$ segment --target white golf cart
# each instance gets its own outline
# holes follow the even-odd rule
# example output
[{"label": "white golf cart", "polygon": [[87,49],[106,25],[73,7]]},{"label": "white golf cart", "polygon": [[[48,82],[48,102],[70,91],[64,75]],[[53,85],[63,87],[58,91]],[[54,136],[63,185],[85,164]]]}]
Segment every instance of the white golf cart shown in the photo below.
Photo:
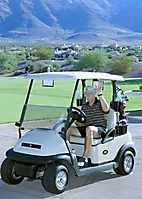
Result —
[{"label": "white golf cart", "polygon": [[[116,87],[116,81],[124,81],[122,76],[113,75],[105,73],[89,72],[51,72],[47,73],[32,74],[25,77],[30,80],[30,83],[25,102],[21,114],[20,121],[16,123],[19,130],[19,138],[14,147],[10,149],[6,152],[6,157],[1,166],[1,176],[3,181],[9,184],[19,184],[25,177],[31,180],[35,180],[40,179],[45,190],[52,193],[59,194],[63,192],[66,188],[69,180],[69,176],[72,175],[81,176],[105,170],[113,169],[115,173],[122,175],[129,175],[133,169],[136,152],[135,147],[130,134],[127,129],[128,126],[125,113],[125,102],[127,98],[122,99],[122,90]],[[94,139],[89,154],[89,163],[87,167],[83,168],[78,168],[78,158],[82,156],[84,148],[84,138],[71,136],[70,143],[66,140],[66,132],[69,127],[74,124],[75,119],[76,120],[83,123],[85,121],[86,117],[80,108],[81,104],[85,102],[85,97],[82,92],[82,96],[76,101],[77,91],[83,91],[84,87],[89,84],[95,85],[99,80],[103,80],[106,84],[108,80],[112,82],[111,86],[112,90],[112,96],[110,102],[110,111],[107,117],[107,132],[98,139]],[[33,82],[35,81],[36,86],[39,84],[39,80],[42,80],[42,85],[41,89],[44,89],[44,94],[47,93],[47,98],[45,99],[50,105],[44,105],[30,104],[29,102],[31,99],[33,90],[35,91],[34,98],[39,101],[44,99],[36,95],[36,88],[34,89]],[[66,83],[65,87],[68,87],[68,99],[71,99],[70,105],[62,106],[62,104],[68,104],[64,98],[64,88],[60,87],[62,81]],[[74,79],[75,84],[73,92],[70,86]],[[53,97],[59,95],[59,102]],[[56,86],[60,86],[58,90],[54,90]],[[52,105],[56,102],[58,106]],[[52,96],[52,101],[50,100],[50,96]],[[50,92],[53,88],[54,92]],[[39,95],[43,95],[42,91]]]}]

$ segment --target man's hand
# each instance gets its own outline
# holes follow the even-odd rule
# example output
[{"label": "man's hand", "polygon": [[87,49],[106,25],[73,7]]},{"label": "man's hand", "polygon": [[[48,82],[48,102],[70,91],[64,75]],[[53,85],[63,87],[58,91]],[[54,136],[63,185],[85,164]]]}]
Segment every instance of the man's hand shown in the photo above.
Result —
[{"label": "man's hand", "polygon": [[98,87],[96,89],[96,93],[98,94],[102,94],[102,90],[104,85],[103,82],[104,81],[99,81],[98,83]]}]

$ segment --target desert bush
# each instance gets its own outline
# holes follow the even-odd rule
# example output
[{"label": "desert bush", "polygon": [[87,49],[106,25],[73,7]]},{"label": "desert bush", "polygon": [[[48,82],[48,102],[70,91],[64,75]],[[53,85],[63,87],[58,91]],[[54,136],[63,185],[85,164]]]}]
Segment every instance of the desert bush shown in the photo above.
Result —
[{"label": "desert bush", "polygon": [[46,72],[44,71],[43,70],[44,66],[45,68],[45,64],[44,63],[41,63],[37,64],[37,70],[35,71],[40,72]]},{"label": "desert bush", "polygon": [[115,58],[111,64],[110,66],[115,73],[118,74],[124,74],[130,71],[131,70],[134,63],[134,59],[125,55],[124,56],[120,56]]},{"label": "desert bush", "polygon": [[29,69],[29,71],[34,71],[35,69],[35,67],[33,63],[32,62],[28,62],[27,65]]},{"label": "desert bush", "polygon": [[13,76],[17,76],[23,74],[23,71],[21,70],[16,70],[13,74]]},{"label": "desert bush", "polygon": [[10,52],[5,52],[7,53],[1,52],[0,53],[0,66],[2,70],[2,72],[3,74],[9,72],[11,72],[14,68],[16,63],[16,59],[15,54],[14,54]]},{"label": "desert bush", "polygon": [[57,63],[55,62],[53,63],[52,64],[52,65],[43,64],[43,63],[38,64],[38,68],[37,72],[42,72],[40,73],[48,72],[48,67],[50,67],[50,72],[55,72],[60,71],[61,66]]},{"label": "desert bush", "polygon": [[43,72],[41,73],[46,72],[47,72],[47,65],[43,65],[41,68],[40,72]]},{"label": "desert bush", "polygon": [[74,64],[74,57],[71,55],[69,55],[67,60],[67,64],[68,63],[72,65]]},{"label": "desert bush", "polygon": [[50,67],[51,72],[56,72],[60,71],[61,66],[60,65],[59,63],[55,62],[54,61]]},{"label": "desert bush", "polygon": [[42,45],[38,45],[33,49],[36,51],[32,54],[37,57],[38,57],[39,60],[51,60],[52,58],[52,53],[51,49],[46,47],[47,46]]},{"label": "desert bush", "polygon": [[83,51],[83,53],[79,56],[78,60],[79,59],[77,63],[76,64],[76,68],[79,70],[87,69],[91,69],[93,71],[99,71],[104,68],[105,68],[108,61],[107,53],[103,50],[96,49],[93,51],[87,51],[89,50]]}]

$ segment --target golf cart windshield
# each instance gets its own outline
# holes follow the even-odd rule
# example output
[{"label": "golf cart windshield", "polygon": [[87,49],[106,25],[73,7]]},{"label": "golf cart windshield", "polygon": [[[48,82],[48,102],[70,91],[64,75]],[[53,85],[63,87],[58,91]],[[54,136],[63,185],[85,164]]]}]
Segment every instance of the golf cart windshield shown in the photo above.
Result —
[{"label": "golf cart windshield", "polygon": [[55,124],[62,120],[63,121],[64,119],[64,121],[60,127],[61,128],[64,124],[67,117],[67,111],[70,104],[71,99],[74,86],[74,81],[68,82],[68,86],[72,88],[68,89],[64,88],[64,81],[58,80],[56,81],[54,86],[52,87],[43,86],[43,82],[42,80],[38,80],[34,81],[35,80],[30,80],[30,83],[25,102],[21,115],[19,123],[20,124],[16,126],[21,126],[25,131],[30,129],[37,128],[53,128]]},{"label": "golf cart windshield", "polygon": [[[41,128],[53,128],[55,124],[56,124],[60,121],[62,121],[66,119],[67,115],[67,107],[55,106],[45,106],[41,105],[27,104],[25,108],[26,108],[26,111],[23,124],[24,128],[24,129]],[[61,124],[60,129],[62,126]],[[65,122],[61,123],[64,124],[64,123]]]}]

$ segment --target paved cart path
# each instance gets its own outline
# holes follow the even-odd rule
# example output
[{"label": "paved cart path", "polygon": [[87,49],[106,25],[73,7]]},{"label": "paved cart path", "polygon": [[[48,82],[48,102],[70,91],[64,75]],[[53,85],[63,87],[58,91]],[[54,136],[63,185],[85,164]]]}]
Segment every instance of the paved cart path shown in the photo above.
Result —
[{"label": "paved cart path", "polygon": [[[116,175],[113,171],[102,172],[94,174],[81,177],[71,177],[67,190],[63,193],[59,195],[54,195],[49,193],[44,190],[42,186],[40,181],[34,181],[32,182],[24,180],[21,184],[17,185],[8,185],[3,182],[0,177],[0,199],[6,198],[7,199],[47,199],[52,198],[57,199],[82,199],[91,198],[108,199],[112,198],[119,199],[141,199],[142,197],[141,187],[142,181],[142,174],[141,170],[142,166],[142,155],[141,151],[142,135],[142,116],[140,112],[139,115],[132,113],[128,113],[129,125],[129,130],[132,134],[133,140],[136,146],[137,151],[137,155],[135,163],[135,167],[133,173],[128,176],[120,176]],[[13,147],[13,146],[18,138],[18,134],[17,127],[13,124],[0,124],[0,165],[5,157],[5,153],[7,149]]]}]

